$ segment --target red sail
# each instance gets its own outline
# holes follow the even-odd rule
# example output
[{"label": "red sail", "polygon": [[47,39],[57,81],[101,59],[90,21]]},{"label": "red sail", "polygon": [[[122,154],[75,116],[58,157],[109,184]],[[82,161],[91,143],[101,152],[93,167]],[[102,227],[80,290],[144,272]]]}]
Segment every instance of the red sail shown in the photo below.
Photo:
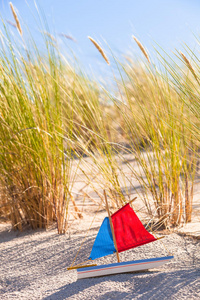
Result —
[{"label": "red sail", "polygon": [[119,210],[111,216],[115,234],[118,251],[120,252],[133,248],[140,246],[147,243],[152,242],[156,240],[156,238],[146,230],[141,222],[129,204],[127,204],[124,206]]}]

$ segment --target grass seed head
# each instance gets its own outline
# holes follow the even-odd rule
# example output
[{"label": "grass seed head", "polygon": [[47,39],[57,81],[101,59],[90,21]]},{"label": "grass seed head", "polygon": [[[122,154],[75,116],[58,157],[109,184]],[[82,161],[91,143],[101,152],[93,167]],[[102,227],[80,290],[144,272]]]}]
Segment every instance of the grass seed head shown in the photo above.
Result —
[{"label": "grass seed head", "polygon": [[183,53],[180,51],[179,51],[181,55],[187,66],[192,73],[195,78],[199,84],[199,81],[195,72],[191,64],[187,58],[184,54],[185,53]]},{"label": "grass seed head", "polygon": [[109,66],[110,63],[106,55],[103,50],[100,46],[94,39],[89,36],[88,37],[90,40],[101,54],[104,59]]},{"label": "grass seed head", "polygon": [[9,3],[13,14],[14,20],[15,18],[16,26],[17,28],[21,36],[22,36],[22,31],[20,23],[18,17],[14,8],[12,2]]},{"label": "grass seed head", "polygon": [[191,71],[194,72],[194,70],[192,66],[186,56],[180,51],[180,53],[186,64]]},{"label": "grass seed head", "polygon": [[133,38],[136,42],[142,52],[146,58],[149,63],[150,63],[150,59],[145,49],[138,39],[134,36],[132,36]]}]

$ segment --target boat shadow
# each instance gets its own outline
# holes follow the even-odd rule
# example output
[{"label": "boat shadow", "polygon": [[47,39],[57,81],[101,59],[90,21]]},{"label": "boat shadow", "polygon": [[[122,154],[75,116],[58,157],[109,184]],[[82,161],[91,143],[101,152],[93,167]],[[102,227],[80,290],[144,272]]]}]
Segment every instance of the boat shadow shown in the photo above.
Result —
[{"label": "boat shadow", "polygon": [[[200,268],[194,269],[183,269],[175,271],[168,271],[166,272],[157,270],[143,271],[131,273],[127,273],[93,278],[88,278],[79,280],[70,284],[65,285],[56,292],[42,299],[45,300],[68,299],[81,293],[85,290],[92,288],[90,295],[87,299],[97,299],[104,300],[113,298],[118,299],[133,299],[137,298],[146,299],[169,299],[184,289],[194,285],[200,275]],[[109,286],[109,291],[102,293],[105,285]],[[96,289],[96,297],[94,294],[94,285]],[[120,288],[125,285],[127,289]],[[197,288],[197,294],[198,292],[198,286]]]}]

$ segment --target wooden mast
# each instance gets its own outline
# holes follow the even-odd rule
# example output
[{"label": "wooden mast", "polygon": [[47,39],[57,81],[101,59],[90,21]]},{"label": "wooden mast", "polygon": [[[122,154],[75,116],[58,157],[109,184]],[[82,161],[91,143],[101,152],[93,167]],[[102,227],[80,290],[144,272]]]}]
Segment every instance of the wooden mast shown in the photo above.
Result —
[{"label": "wooden mast", "polygon": [[104,189],[104,194],[106,205],[106,209],[108,214],[109,220],[110,225],[113,238],[114,245],[116,250],[116,252],[118,263],[120,262],[119,254],[116,241],[114,230],[112,221],[109,209],[109,207],[107,197],[106,192]]}]

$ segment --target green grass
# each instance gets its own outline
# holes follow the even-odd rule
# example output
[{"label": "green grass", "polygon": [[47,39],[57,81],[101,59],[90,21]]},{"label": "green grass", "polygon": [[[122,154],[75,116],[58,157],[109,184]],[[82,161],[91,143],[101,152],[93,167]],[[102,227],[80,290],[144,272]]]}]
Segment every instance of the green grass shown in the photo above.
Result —
[{"label": "green grass", "polygon": [[[73,117],[68,115],[64,103],[65,99],[68,95],[68,86],[63,87],[63,76],[71,75],[71,71],[67,66],[64,70],[59,51],[51,43],[50,39],[45,39],[46,47],[45,57],[40,54],[34,43],[30,51],[23,41],[26,50],[25,54],[17,45],[6,27],[4,27],[4,33],[3,37],[5,46],[0,55],[1,68],[0,101],[0,112],[1,116],[0,129],[0,167],[2,192],[1,197],[3,215],[10,219],[14,228],[22,229],[24,224],[29,224],[33,228],[46,227],[56,220],[59,234],[65,232],[67,225],[67,215],[71,186],[71,158],[73,154],[71,147],[64,147],[65,143],[69,144],[71,141],[73,122],[68,121]],[[66,127],[66,118],[70,125]]]},{"label": "green grass", "polygon": [[[135,158],[138,167],[136,171],[132,165],[129,165],[131,173],[141,185],[143,189],[143,199],[149,213],[153,217],[157,216],[158,222],[166,227],[172,225],[178,225],[183,221],[187,222],[191,220],[193,192],[193,187],[195,176],[197,157],[197,146],[191,133],[192,123],[191,124],[192,117],[190,107],[183,100],[174,83],[168,74],[160,73],[152,65],[143,63],[136,66],[130,59],[127,65],[122,66],[127,78],[125,82],[122,78],[122,89],[123,99],[120,104],[115,101],[115,105],[121,115],[123,122],[123,129],[131,147],[131,152]],[[197,117],[195,122],[199,122]]]},{"label": "green grass", "polygon": [[[160,70],[153,64],[143,60],[136,64],[129,58],[125,64],[112,55],[120,75],[113,74],[118,90],[114,98],[114,90],[108,90],[87,76],[77,63],[73,68],[59,50],[56,41],[48,32],[48,25],[44,26],[46,34],[41,33],[45,47],[41,50],[29,33],[24,34],[15,38],[3,22],[4,29],[1,33],[2,45],[0,56],[0,217],[11,221],[13,227],[20,230],[27,224],[33,228],[45,228],[56,221],[59,233],[64,233],[68,226],[69,205],[73,195],[73,184],[78,173],[82,172],[85,177],[86,185],[90,185],[100,196],[100,201],[104,201],[99,189],[106,189],[114,207],[120,207],[128,200],[122,188],[128,193],[131,175],[141,187],[139,196],[144,203],[150,219],[164,226],[176,226],[183,222],[191,222],[192,212],[193,188],[196,176],[196,168],[199,152],[199,122],[200,118],[199,91],[199,63],[193,52],[187,47],[188,54],[192,57],[191,66],[180,53],[180,66],[168,57],[168,61],[159,53],[163,66]],[[135,160],[135,165],[128,162],[129,174],[123,171],[121,164],[126,158],[128,152]],[[77,158],[77,165],[74,169],[74,158]],[[105,68],[110,68],[105,62]],[[89,159],[84,159],[85,154]]]}]

